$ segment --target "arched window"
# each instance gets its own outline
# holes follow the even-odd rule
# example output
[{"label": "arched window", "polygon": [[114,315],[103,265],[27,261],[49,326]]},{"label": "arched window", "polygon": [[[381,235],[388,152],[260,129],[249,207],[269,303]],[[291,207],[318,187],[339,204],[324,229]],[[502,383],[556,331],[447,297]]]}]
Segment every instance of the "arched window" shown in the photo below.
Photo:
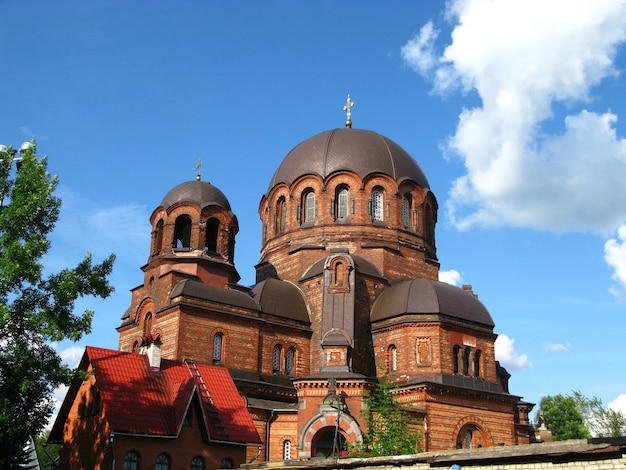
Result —
[{"label": "arched window", "polygon": [[480,366],[481,352],[482,351],[478,350],[474,352],[473,367],[473,371],[474,377],[480,377],[481,373]]},{"label": "arched window", "polygon": [[204,459],[200,456],[195,456],[192,460],[190,470],[204,470],[205,468],[204,463]]},{"label": "arched window", "polygon": [[342,187],[337,191],[336,198],[336,210],[335,214],[337,219],[347,219],[349,216],[349,193],[347,187]]},{"label": "arched window", "polygon": [[376,188],[372,191],[371,208],[371,212],[372,220],[382,221],[384,220],[383,211],[383,194],[381,190]]},{"label": "arched window", "polygon": [[170,468],[170,459],[168,455],[163,453],[158,455],[156,461],[155,470],[169,470]]},{"label": "arched window", "polygon": [[471,352],[471,348],[467,346],[464,350],[463,355],[463,360],[462,365],[463,363],[463,375],[469,375],[469,360]]},{"label": "arched window", "polygon": [[276,345],[273,350],[272,368],[273,372],[276,372],[280,371],[281,357],[282,349],[281,345]]},{"label": "arched window", "polygon": [[388,349],[388,371],[391,372],[395,372],[397,369],[397,349],[395,345],[391,345]]},{"label": "arched window", "polygon": [[163,238],[163,231],[164,223],[162,219],[160,219],[157,223],[156,225],[155,242],[153,250],[154,255],[155,254],[160,253],[163,247],[162,248]]},{"label": "arched window", "polygon": [[276,208],[275,217],[275,234],[279,234],[284,232],[286,227],[287,217],[286,202],[285,197],[281,196],[278,200]]},{"label": "arched window", "polygon": [[283,460],[291,460],[291,445],[292,445],[290,440],[285,440],[283,443]]},{"label": "arched window", "polygon": [[187,215],[181,215],[175,220],[174,241],[174,248],[190,248],[191,230],[191,218]]},{"label": "arched window", "polygon": [[134,341],[133,345],[132,346],[132,351],[133,353],[138,352],[139,346],[140,345],[139,341]]},{"label": "arched window", "polygon": [[139,465],[140,461],[139,454],[134,451],[130,451],[126,453],[124,459],[123,470],[139,470]]},{"label": "arched window", "polygon": [[454,374],[458,374],[459,372],[459,358],[460,346],[456,344],[453,348],[453,370]]},{"label": "arched window", "polygon": [[285,362],[285,373],[289,375],[294,373],[295,365],[295,361],[296,353],[295,348],[292,347],[287,350]]},{"label": "arched window", "polygon": [[221,362],[222,358],[223,337],[222,333],[216,333],[213,338],[213,362]]},{"label": "arched window", "polygon": [[402,221],[405,228],[411,228],[411,214],[412,202],[411,197],[408,193],[404,198],[402,206]]},{"label": "arched window", "polygon": [[457,437],[457,442],[456,447],[460,449],[461,448],[465,448],[469,449],[482,447],[482,434],[480,430],[476,425],[472,424],[468,424],[461,429]]},{"label": "arched window", "polygon": [[230,469],[234,468],[234,464],[231,458],[225,458],[221,461],[219,469]]},{"label": "arched window", "polygon": [[426,205],[425,212],[425,222],[424,226],[426,242],[432,246],[430,247],[435,247],[435,221],[432,209],[430,205]]},{"label": "arched window", "polygon": [[315,194],[312,189],[309,189],[304,193],[302,202],[303,212],[303,222],[305,223],[314,222],[316,214],[316,201]]},{"label": "arched window", "polygon": [[152,313],[148,312],[145,316],[143,324],[143,336],[145,337],[151,334],[152,326]]},{"label": "arched window", "polygon": [[219,220],[215,218],[211,218],[206,221],[205,243],[205,247],[208,252],[217,252],[217,246],[219,230]]}]

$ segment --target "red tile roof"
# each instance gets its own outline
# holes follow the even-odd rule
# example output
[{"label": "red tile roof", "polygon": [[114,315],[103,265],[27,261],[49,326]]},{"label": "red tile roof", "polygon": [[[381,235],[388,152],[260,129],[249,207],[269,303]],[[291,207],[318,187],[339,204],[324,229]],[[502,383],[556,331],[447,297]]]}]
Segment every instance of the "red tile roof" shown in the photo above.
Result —
[{"label": "red tile roof", "polygon": [[196,374],[193,364],[162,359],[160,371],[151,370],[147,357],[143,355],[87,346],[85,353],[94,370],[97,385],[112,432],[119,432],[165,436],[177,436],[187,410],[195,395],[204,402],[204,419],[211,440],[247,444],[261,444],[260,439],[246,407],[227,369],[219,367],[197,364],[198,378],[191,377]]}]

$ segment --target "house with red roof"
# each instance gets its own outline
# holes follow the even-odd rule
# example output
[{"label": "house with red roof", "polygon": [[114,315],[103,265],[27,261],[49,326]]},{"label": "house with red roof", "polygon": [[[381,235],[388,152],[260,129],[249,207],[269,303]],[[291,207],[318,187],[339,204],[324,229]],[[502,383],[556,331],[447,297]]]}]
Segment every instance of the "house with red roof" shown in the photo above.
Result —
[{"label": "house with red roof", "polygon": [[134,469],[147,468],[192,469],[237,468],[246,461],[246,452],[249,445],[258,448],[261,442],[245,403],[237,389],[227,369],[186,360],[179,361],[160,359],[160,340],[157,336],[149,339],[149,346],[141,354],[91,347],[87,347],[80,363],[77,378],[69,389],[51,433],[50,441],[61,441],[60,468],[93,469]]}]

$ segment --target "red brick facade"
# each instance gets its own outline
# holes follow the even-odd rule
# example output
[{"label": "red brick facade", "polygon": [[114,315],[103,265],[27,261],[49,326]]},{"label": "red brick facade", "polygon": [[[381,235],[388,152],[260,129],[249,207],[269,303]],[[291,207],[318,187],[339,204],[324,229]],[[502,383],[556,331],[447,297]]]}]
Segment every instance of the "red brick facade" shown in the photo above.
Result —
[{"label": "red brick facade", "polygon": [[[258,207],[263,227],[261,261],[257,267],[257,287],[250,289],[236,284],[239,278],[233,265],[234,239],[239,225],[222,193],[207,183],[189,182],[171,190],[152,216],[153,237],[143,284],[132,291],[131,305],[119,329],[121,350],[137,351],[145,334],[161,334],[164,356],[173,359],[192,358],[201,363],[215,364],[228,368],[247,404],[264,445],[256,460],[311,457],[328,453],[325,434],[337,426],[345,442],[363,440],[363,396],[382,377],[397,385],[397,397],[422,417],[423,447],[432,450],[471,446],[511,445],[529,442],[528,405],[508,392],[504,372],[497,366],[494,353],[495,336],[489,314],[472,293],[439,284],[434,229],[437,219],[437,202],[415,162],[396,144],[370,131],[340,129],[314,137],[294,149],[282,164]],[[382,293],[415,279],[426,280],[420,295],[409,294],[407,304],[416,306],[394,313],[386,307],[400,301],[376,302]],[[332,377],[345,403],[341,413],[325,402]],[[249,448],[247,458],[255,458],[258,449]]]}]

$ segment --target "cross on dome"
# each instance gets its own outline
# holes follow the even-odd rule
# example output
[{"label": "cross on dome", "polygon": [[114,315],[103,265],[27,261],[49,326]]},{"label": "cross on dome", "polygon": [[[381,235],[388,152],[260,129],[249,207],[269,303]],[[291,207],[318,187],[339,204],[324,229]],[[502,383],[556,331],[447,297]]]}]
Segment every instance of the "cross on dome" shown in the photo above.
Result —
[{"label": "cross on dome", "polygon": [[351,99],[350,94],[348,94],[346,102],[346,105],[344,105],[343,110],[346,111],[346,123],[345,123],[347,128],[351,128],[352,127],[351,114],[351,109],[354,105],[354,103]]}]

